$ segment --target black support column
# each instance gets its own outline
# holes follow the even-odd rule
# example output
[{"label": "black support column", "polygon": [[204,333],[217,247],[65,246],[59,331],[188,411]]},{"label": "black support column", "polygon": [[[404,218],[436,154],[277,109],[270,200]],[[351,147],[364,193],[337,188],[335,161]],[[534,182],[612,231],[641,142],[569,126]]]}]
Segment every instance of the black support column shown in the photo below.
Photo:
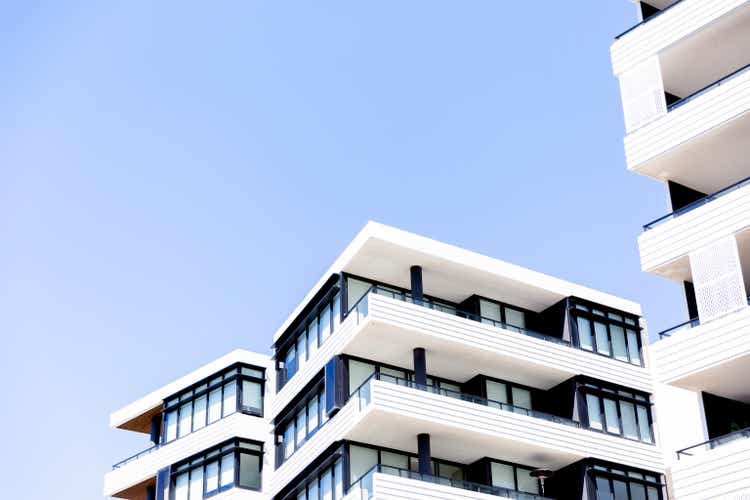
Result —
[{"label": "black support column", "polygon": [[413,300],[417,303],[421,303],[423,299],[423,289],[422,270],[421,266],[415,266],[410,267],[411,289],[411,293]]},{"label": "black support column", "polygon": [[427,381],[426,372],[426,354],[424,348],[418,347],[413,350],[414,378],[415,383],[419,385],[426,385]]},{"label": "black support column", "polygon": [[430,435],[426,433],[422,433],[417,435],[418,445],[418,465],[420,474],[431,475],[430,464],[431,458]]}]

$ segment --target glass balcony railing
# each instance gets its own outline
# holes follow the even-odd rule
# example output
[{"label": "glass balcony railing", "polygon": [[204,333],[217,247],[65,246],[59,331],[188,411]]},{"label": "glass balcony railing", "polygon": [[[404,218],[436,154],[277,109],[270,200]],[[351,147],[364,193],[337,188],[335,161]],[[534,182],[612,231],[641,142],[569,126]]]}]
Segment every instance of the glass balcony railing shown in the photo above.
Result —
[{"label": "glass balcony railing", "polygon": [[643,226],[643,230],[646,231],[650,230],[666,222],[674,219],[682,215],[707,204],[714,200],[722,197],[746,186],[750,185],[750,176],[717,192],[695,201],[671,213],[654,220]]},{"label": "glass balcony railing", "polygon": [[687,457],[697,455],[724,445],[741,440],[750,439],[750,427],[722,436],[713,439],[681,450],[677,451],[678,460],[683,457]]},{"label": "glass balcony railing", "polygon": [[378,380],[389,383],[451,398],[505,411],[521,414],[573,427],[580,427],[579,422],[557,416],[477,396],[461,392],[429,385],[418,384],[411,380],[396,377],[381,373],[374,373],[367,379],[353,392],[351,397],[359,401],[359,410],[363,409],[370,403],[371,397],[370,385],[373,380]]},{"label": "glass balcony railing", "polygon": [[451,315],[472,320],[500,328],[554,343],[570,346],[570,342],[559,338],[547,335],[489,318],[459,310],[455,307],[425,299],[421,301],[414,300],[410,294],[396,291],[377,286],[372,286],[356,304],[350,308],[348,315],[356,314],[358,319],[362,319],[368,315],[368,297],[372,294],[380,295],[401,301],[406,302],[442,312]]},{"label": "glass balcony railing", "polygon": [[137,453],[113,465],[112,469],[114,470],[119,468],[142,457],[147,455],[158,449],[162,445],[153,445],[151,447]]},{"label": "glass balcony railing", "polygon": [[[695,327],[700,325],[700,319],[697,317],[684,322],[669,328],[658,333],[659,338],[660,340],[671,337],[681,331],[688,330]],[[747,300],[748,305],[750,305],[750,295],[748,295]]]},{"label": "glass balcony railing", "polygon": [[385,474],[459,489],[504,498],[523,500],[552,500],[543,496],[494,486],[490,486],[467,481],[431,475],[384,465],[376,465],[350,486],[347,495],[351,495],[351,499],[368,500],[373,497],[373,476],[377,473]]},{"label": "glass balcony railing", "polygon": [[667,107],[668,111],[672,111],[717,87],[718,87],[750,69],[750,63],[736,70],[724,77],[696,91],[691,94],[672,103]]},{"label": "glass balcony railing", "polygon": [[661,11],[660,11],[638,23],[615,37],[616,40],[619,39],[639,27],[643,25],[660,16],[675,6],[681,3],[684,0],[678,0]]}]

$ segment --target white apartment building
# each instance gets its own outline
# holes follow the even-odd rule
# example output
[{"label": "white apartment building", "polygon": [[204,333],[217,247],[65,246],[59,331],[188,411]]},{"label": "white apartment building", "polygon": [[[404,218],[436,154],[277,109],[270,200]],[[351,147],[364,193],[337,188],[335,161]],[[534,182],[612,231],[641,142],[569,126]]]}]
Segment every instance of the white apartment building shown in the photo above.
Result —
[{"label": "white apartment building", "polygon": [[750,0],[650,0],[637,3],[640,23],[617,38],[610,51],[615,75],[619,78],[626,126],[625,149],[628,169],[664,183],[672,212],[645,225],[638,241],[642,270],[678,282],[684,290],[688,320],[658,335],[662,338],[651,347],[656,407],[671,499],[727,499],[750,498],[750,314],[747,295],[750,279]]},{"label": "white apartment building", "polygon": [[381,499],[490,500],[497,498],[542,499],[666,499],[664,429],[653,406],[658,398],[639,304],[391,227],[368,222],[275,333],[271,357],[237,350],[111,414],[110,426],[150,435],[152,447],[116,465],[105,477],[104,495],[132,500],[260,499],[297,500]]}]

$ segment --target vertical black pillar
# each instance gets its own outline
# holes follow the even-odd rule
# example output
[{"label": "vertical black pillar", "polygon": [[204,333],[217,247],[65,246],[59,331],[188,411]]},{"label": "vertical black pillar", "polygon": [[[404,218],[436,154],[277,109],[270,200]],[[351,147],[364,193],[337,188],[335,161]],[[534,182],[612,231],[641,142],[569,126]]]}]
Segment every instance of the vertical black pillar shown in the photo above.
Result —
[{"label": "vertical black pillar", "polygon": [[423,299],[423,289],[422,270],[421,266],[415,266],[410,267],[411,287],[411,292],[413,300],[417,303],[421,303]]},{"label": "vertical black pillar", "polygon": [[413,350],[414,376],[414,380],[416,384],[421,385],[426,385],[427,381],[426,372],[426,354],[424,348],[418,347]]},{"label": "vertical black pillar", "polygon": [[325,366],[324,373],[325,413],[330,418],[334,416],[345,404],[349,393],[349,380],[347,367],[344,359],[340,356],[333,356]]},{"label": "vertical black pillar", "polygon": [[695,295],[694,286],[691,282],[683,282],[689,319],[693,319],[698,317],[698,309]]},{"label": "vertical black pillar", "polygon": [[151,485],[146,487],[146,500],[156,500],[156,489],[155,485]]},{"label": "vertical black pillar", "polygon": [[154,445],[158,445],[159,443],[161,431],[161,414],[157,414],[152,417],[151,422],[150,439]]},{"label": "vertical black pillar", "polygon": [[169,495],[169,487],[170,479],[171,467],[168,467],[161,469],[157,472],[155,492],[155,500],[167,500]]},{"label": "vertical black pillar", "polygon": [[431,459],[430,440],[430,434],[422,433],[417,435],[418,445],[418,465],[420,474],[431,475],[430,464]]}]

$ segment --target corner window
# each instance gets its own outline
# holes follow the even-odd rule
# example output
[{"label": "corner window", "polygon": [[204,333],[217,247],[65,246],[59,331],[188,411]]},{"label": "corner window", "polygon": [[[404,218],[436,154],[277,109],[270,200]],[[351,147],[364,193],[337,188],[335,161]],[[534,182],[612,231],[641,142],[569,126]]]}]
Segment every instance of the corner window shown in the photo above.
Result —
[{"label": "corner window", "polygon": [[322,381],[312,388],[309,393],[304,396],[302,400],[281,416],[278,424],[276,434],[280,437],[281,443],[278,449],[280,458],[279,464],[283,462],[296,452],[326,421],[321,413],[325,413],[324,405],[319,404],[324,398],[324,385]]},{"label": "corner window", "polygon": [[[238,364],[201,382],[165,401],[163,413],[163,428],[161,440],[163,444],[185,436],[238,411],[258,416],[263,416],[263,402],[264,370],[246,365]],[[238,392],[242,395],[239,399]]]},{"label": "corner window", "polygon": [[588,428],[605,431],[608,433],[620,435],[626,438],[641,441],[650,444],[654,443],[652,429],[650,397],[646,394],[617,389],[607,386],[600,386],[588,382],[581,385],[580,389],[585,397]]},{"label": "corner window", "polygon": [[494,461],[490,461],[491,485],[493,486],[528,493],[538,494],[540,490],[538,480],[529,474],[535,469],[529,467],[525,467],[509,463]]},{"label": "corner window", "polygon": [[658,475],[624,468],[614,468],[606,466],[596,465],[588,467],[587,471],[592,489],[595,491],[594,499],[599,500],[661,500],[663,486]]},{"label": "corner window", "polygon": [[572,299],[572,306],[570,310],[577,339],[577,348],[594,352],[625,362],[639,366],[643,365],[641,354],[640,331],[636,317],[604,308],[600,306],[594,306]]},{"label": "corner window", "polygon": [[207,498],[214,494],[236,487],[255,490],[261,490],[262,444],[242,439],[233,439],[221,445],[194,456],[172,467],[170,500],[195,500]]}]

